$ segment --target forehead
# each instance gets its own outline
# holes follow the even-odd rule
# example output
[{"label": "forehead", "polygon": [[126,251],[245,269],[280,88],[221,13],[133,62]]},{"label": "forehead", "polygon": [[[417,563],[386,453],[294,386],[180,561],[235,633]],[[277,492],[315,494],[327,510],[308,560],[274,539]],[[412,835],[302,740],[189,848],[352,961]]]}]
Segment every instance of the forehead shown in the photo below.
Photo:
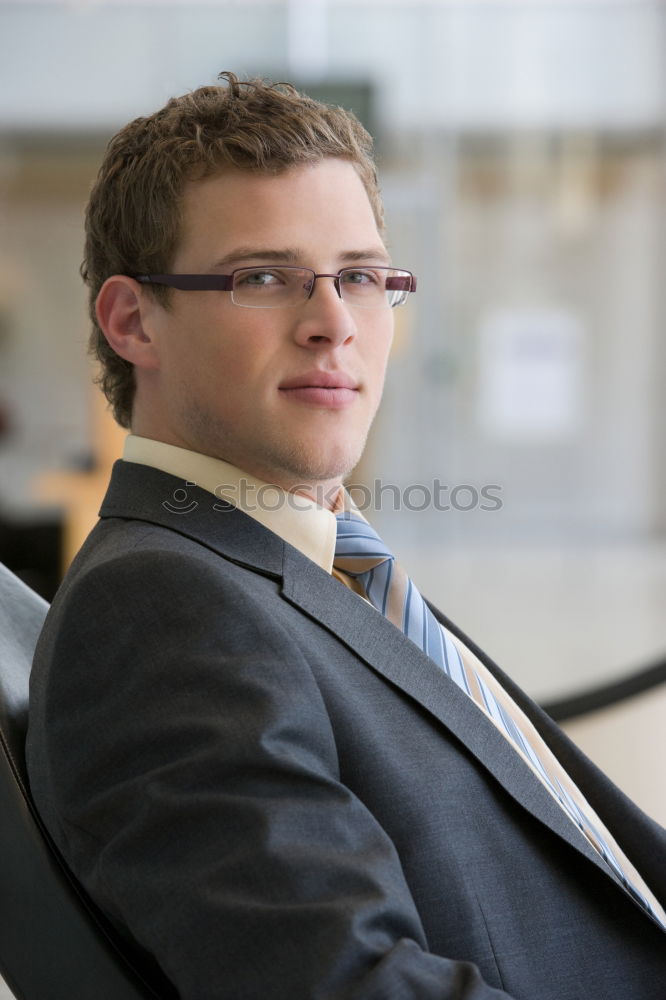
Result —
[{"label": "forehead", "polygon": [[188,183],[184,190],[181,209],[181,234],[176,259],[203,266],[210,263],[207,258],[220,259],[229,255],[237,247],[296,248],[307,254],[328,249],[332,255],[370,246],[383,246],[370,201],[364,186],[353,164],[343,159],[329,158],[314,163],[295,166],[277,174],[267,174],[228,169],[209,177]]}]

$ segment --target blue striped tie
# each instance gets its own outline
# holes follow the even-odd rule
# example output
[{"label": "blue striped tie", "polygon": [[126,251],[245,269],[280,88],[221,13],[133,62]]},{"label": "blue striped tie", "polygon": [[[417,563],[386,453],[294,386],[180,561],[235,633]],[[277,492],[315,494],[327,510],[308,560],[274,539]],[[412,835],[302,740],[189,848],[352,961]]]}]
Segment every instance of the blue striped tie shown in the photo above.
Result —
[{"label": "blue striped tie", "polygon": [[[610,837],[603,834],[587,813],[585,800],[564,770],[552,755],[535,730],[506,693],[490,675],[484,677],[471,660],[465,662],[448,630],[438,622],[415,586],[371,526],[361,516],[347,511],[337,515],[337,536],[334,567],[359,582],[371,604],[397,626],[422,650],[492,719],[508,740],[530,764],[570,818],[621,881],[627,891],[657,922],[666,927],[662,909],[647,886],[643,887],[653,900],[654,906],[635,882],[644,882],[638,872],[630,880],[616,855],[621,853]],[[625,867],[633,867],[625,857]]]}]

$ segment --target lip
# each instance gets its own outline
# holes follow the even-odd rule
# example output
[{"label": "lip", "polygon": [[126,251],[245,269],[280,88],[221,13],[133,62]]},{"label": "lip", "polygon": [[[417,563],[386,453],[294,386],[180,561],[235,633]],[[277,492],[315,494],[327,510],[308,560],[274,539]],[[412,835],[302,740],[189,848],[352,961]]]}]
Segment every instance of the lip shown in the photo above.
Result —
[{"label": "lip", "polygon": [[282,390],[289,390],[307,388],[339,389],[358,390],[358,384],[352,377],[343,372],[331,372],[320,370],[314,370],[283,382],[279,387]]},{"label": "lip", "polygon": [[350,376],[342,372],[327,372],[319,370],[315,370],[285,381],[279,386],[279,390],[289,399],[302,403],[328,409],[342,409],[352,404],[358,397],[359,384]]}]

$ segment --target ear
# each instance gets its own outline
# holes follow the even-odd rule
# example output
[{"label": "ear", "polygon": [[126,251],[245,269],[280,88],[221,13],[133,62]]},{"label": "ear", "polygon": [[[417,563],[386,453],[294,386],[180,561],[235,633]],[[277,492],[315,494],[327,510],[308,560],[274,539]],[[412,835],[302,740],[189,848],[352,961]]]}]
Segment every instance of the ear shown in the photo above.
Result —
[{"label": "ear", "polygon": [[99,325],[111,347],[118,355],[139,368],[154,369],[159,367],[159,360],[154,341],[144,327],[144,317],[146,313],[145,291],[137,281],[125,275],[114,275],[106,280],[101,288],[96,301],[96,314]]}]

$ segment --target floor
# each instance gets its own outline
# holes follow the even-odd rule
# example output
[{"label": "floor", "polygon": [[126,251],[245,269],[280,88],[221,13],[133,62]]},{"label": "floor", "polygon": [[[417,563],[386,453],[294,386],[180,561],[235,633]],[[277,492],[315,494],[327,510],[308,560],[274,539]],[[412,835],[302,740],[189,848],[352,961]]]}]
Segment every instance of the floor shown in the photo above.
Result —
[{"label": "floor", "polygon": [[447,548],[400,547],[400,559],[421,591],[465,631],[537,700],[553,699],[607,683],[666,657],[666,543],[647,542],[601,546],[553,547],[537,546]]}]

